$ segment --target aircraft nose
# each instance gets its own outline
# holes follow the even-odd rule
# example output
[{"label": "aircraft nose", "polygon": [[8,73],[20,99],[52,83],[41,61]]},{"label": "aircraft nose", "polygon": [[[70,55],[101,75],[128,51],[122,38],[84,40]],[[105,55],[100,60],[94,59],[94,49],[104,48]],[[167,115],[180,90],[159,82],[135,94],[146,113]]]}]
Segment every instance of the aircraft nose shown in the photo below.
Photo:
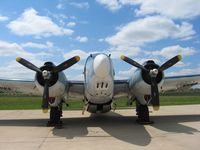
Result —
[{"label": "aircraft nose", "polygon": [[103,78],[109,75],[110,71],[110,61],[108,57],[108,56],[101,54],[100,54],[95,57],[93,66],[95,74],[99,77]]}]

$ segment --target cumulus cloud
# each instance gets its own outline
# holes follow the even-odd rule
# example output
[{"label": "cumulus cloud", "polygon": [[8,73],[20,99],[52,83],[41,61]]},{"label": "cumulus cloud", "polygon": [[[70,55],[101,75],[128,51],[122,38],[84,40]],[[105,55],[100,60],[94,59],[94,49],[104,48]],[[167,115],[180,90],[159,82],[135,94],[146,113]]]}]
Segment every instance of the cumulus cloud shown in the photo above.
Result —
[{"label": "cumulus cloud", "polygon": [[88,57],[90,55],[88,53],[82,50],[78,49],[76,50],[72,50],[64,54],[64,58],[67,59],[71,58],[72,57],[77,55],[80,56],[81,59],[84,59]]},{"label": "cumulus cloud", "polygon": [[175,45],[173,46],[169,46],[162,49],[158,51],[147,52],[149,55],[150,53],[154,56],[162,56],[168,59],[169,58],[171,58],[179,54],[181,54],[183,57],[188,56],[194,55],[196,52],[196,50],[194,48],[190,47],[184,47],[186,48],[179,46],[181,45]]},{"label": "cumulus cloud", "polygon": [[35,9],[31,8],[26,10],[25,10],[21,16],[15,20],[10,22],[7,26],[12,32],[16,34],[21,36],[28,35],[32,35],[38,37],[58,36],[65,35],[71,35],[73,32],[73,30],[65,28],[60,27],[51,20],[52,19],[46,16],[39,16],[37,11]]},{"label": "cumulus cloud", "polygon": [[72,27],[76,26],[76,23],[74,22],[68,22],[67,25],[67,27]]},{"label": "cumulus cloud", "polygon": [[119,59],[121,55],[126,55],[130,57],[135,56],[137,56],[141,51],[142,50],[138,47],[135,47],[123,45],[119,45],[121,46],[116,46],[115,48],[115,46],[110,48],[107,52],[105,50],[105,53],[107,53],[111,54],[111,58],[115,59]]},{"label": "cumulus cloud", "polygon": [[171,0],[97,0],[97,2],[103,5],[107,8],[112,11],[114,11],[118,10],[124,6],[131,5],[137,6],[140,7],[136,10],[135,11],[136,15],[141,15],[158,14],[172,18],[179,19],[189,19],[192,17],[199,16],[200,14],[200,1],[194,0],[175,0],[177,1]]},{"label": "cumulus cloud", "polygon": [[129,68],[131,69],[126,70],[122,70],[118,71],[115,77],[117,79],[127,79],[131,77],[136,70],[138,68],[134,67]]},{"label": "cumulus cloud", "polygon": [[72,2],[69,4],[77,8],[82,9],[88,9],[90,6],[88,2]]},{"label": "cumulus cloud", "polygon": [[200,14],[200,1],[194,0],[175,0],[177,1],[171,0],[138,0],[138,3],[140,6],[139,10],[136,11],[136,14],[139,15],[145,15],[157,13],[162,15],[167,16],[171,18],[189,19],[192,17],[199,16]]},{"label": "cumulus cloud", "polygon": [[111,10],[111,11],[115,11],[121,8],[122,6],[119,2],[118,0],[97,0],[97,2],[105,6],[107,6],[105,7]]},{"label": "cumulus cloud", "polygon": [[43,65],[43,61],[41,59],[42,57],[50,55],[44,52],[35,53],[31,53],[24,50],[22,46],[16,43],[13,43],[5,41],[0,41],[0,56],[1,58],[5,58],[6,56],[7,62],[2,63],[1,67],[0,68],[0,77],[3,78],[13,78],[33,79],[34,77],[34,72],[17,63],[15,60],[15,58],[19,56],[29,60],[30,61],[37,66],[39,66]]},{"label": "cumulus cloud", "polygon": [[27,55],[27,57],[30,56],[29,53],[28,53],[25,51],[23,49],[19,44],[15,43],[11,43],[4,41],[0,41],[0,56],[13,56],[22,55],[26,57]]},{"label": "cumulus cloud", "polygon": [[168,18],[160,16],[152,16],[134,21],[131,22],[121,27],[118,32],[114,35],[106,38],[105,41],[112,45],[117,46],[121,45],[138,46],[144,45],[144,44],[161,40],[165,39],[170,38],[174,39],[175,38],[183,39],[188,37],[192,37],[195,33],[195,32],[192,25],[186,22],[182,22],[181,24],[177,24],[172,20]]},{"label": "cumulus cloud", "polygon": [[85,36],[77,36],[76,39],[78,41],[81,43],[85,43],[88,42],[88,38]]},{"label": "cumulus cloud", "polygon": [[26,43],[22,43],[21,46],[25,48],[28,48],[26,47],[31,48],[44,49],[52,48],[54,44],[51,42],[46,42],[45,44],[39,43],[28,42]]},{"label": "cumulus cloud", "polygon": [[[25,50],[23,48],[20,44],[16,43],[13,43],[5,41],[0,41],[0,57],[13,57],[15,58],[19,56],[22,57],[27,58],[36,62],[37,63],[42,61],[38,61],[38,56],[39,57],[42,58],[40,57],[46,56],[50,56],[50,54],[43,52],[42,51],[38,53],[34,53],[28,52]],[[36,59],[37,61],[35,61]]]}]

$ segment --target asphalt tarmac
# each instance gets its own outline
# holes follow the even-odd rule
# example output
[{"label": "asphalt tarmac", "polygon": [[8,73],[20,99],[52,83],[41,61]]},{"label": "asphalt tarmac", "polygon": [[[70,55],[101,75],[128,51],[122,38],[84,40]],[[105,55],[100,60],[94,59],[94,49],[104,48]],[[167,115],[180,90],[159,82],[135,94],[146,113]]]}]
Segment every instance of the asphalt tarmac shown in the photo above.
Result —
[{"label": "asphalt tarmac", "polygon": [[18,110],[0,111],[0,150],[56,150],[130,150],[136,149],[137,150],[143,149],[152,150],[200,150],[200,105],[188,105],[186,106],[165,106],[161,107],[160,112],[151,112],[151,118],[155,123],[151,125],[138,125],[135,121],[136,119],[135,110],[130,109],[122,110],[118,110],[106,114],[92,115],[86,112],[83,116],[80,111],[64,111],[63,123],[64,123],[62,130],[51,127],[45,127],[48,120],[48,114],[43,114],[41,110]]}]

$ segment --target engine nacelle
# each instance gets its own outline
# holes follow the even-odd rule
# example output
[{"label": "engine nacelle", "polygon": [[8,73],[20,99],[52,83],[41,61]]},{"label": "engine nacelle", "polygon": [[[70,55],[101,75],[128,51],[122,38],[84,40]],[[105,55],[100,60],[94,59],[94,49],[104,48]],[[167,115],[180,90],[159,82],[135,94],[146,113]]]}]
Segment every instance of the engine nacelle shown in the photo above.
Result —
[{"label": "engine nacelle", "polygon": [[[151,79],[148,74],[144,71],[140,70],[142,69],[137,69],[134,73],[132,77],[130,78],[129,85],[130,90],[132,95],[137,97],[136,98],[140,101],[141,104],[146,104],[145,98],[145,95],[151,95]],[[163,72],[159,72],[156,78],[156,80],[158,84],[158,89],[160,90],[163,83],[164,74]],[[148,69],[148,70],[150,69],[159,68],[159,66],[152,61],[150,60],[146,62],[145,61],[144,67]]]},{"label": "engine nacelle", "polygon": [[[49,90],[49,97],[62,97],[65,93],[67,87],[66,82],[67,80],[63,72],[59,72],[61,73],[53,74],[52,76],[52,80],[51,78],[49,85],[50,83]],[[36,73],[35,78],[35,84],[41,94],[43,93],[44,89],[44,80],[42,76],[40,75],[42,74]]]}]

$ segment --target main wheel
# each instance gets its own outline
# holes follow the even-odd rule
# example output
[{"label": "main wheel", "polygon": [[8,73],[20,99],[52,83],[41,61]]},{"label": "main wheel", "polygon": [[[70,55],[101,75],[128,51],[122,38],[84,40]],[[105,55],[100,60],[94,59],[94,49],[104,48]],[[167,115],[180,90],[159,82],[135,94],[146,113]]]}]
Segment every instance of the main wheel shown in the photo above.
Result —
[{"label": "main wheel", "polygon": [[138,119],[136,121],[140,124],[151,124],[154,122],[150,121],[149,116],[149,110],[147,105],[137,104],[136,105],[136,110],[138,117]]},{"label": "main wheel", "polygon": [[51,107],[50,110],[50,119],[47,125],[48,126],[61,126],[62,124],[62,120],[61,122],[60,118],[62,114],[62,111],[58,108],[60,107]]}]

